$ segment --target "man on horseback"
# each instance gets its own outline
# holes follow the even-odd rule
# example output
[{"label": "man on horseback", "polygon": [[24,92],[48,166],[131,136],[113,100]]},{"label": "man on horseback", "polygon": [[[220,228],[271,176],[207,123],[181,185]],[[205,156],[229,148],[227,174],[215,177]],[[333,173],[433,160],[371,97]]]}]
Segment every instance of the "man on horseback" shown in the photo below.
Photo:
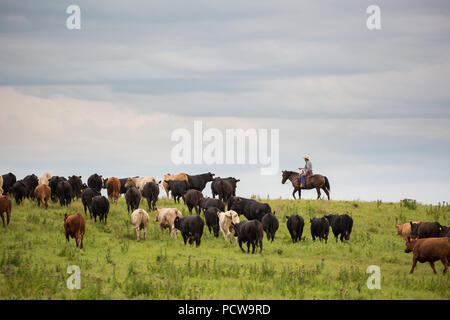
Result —
[{"label": "man on horseback", "polygon": [[301,181],[300,186],[300,188],[304,188],[306,184],[305,180],[306,180],[305,178],[313,174],[312,169],[312,164],[308,155],[305,155],[304,157],[305,163],[305,167],[303,168],[299,168],[300,170],[304,170],[304,171],[300,176]]}]

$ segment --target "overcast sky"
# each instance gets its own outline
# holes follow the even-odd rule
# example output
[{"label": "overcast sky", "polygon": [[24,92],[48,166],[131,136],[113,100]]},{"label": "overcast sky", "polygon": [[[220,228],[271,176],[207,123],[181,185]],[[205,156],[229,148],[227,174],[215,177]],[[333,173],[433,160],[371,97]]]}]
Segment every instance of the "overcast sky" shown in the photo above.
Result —
[{"label": "overcast sky", "polygon": [[[238,194],[290,198],[292,186],[281,184],[281,170],[295,170],[304,165],[303,155],[310,154],[315,173],[326,175],[330,179],[332,199],[397,201],[404,198],[413,198],[426,204],[450,200],[450,172],[448,168],[450,152],[450,2],[444,1],[228,1],[153,1],[0,1],[0,128],[1,146],[0,169],[2,173],[13,172],[20,178],[31,173],[40,174],[47,171],[55,175],[82,175],[85,179],[94,172],[108,176],[150,175],[160,178],[166,173],[184,172],[194,174],[212,171],[218,176],[239,177]],[[280,129],[280,168],[275,176],[260,176],[260,165],[174,165],[169,154],[176,143],[170,140],[173,131],[180,127],[193,131],[194,120],[202,120],[204,129]],[[81,30],[68,30],[66,7],[75,3],[81,7]],[[368,30],[366,9],[371,3],[381,7],[381,30]],[[303,198],[316,198],[316,191],[303,191]]]}]

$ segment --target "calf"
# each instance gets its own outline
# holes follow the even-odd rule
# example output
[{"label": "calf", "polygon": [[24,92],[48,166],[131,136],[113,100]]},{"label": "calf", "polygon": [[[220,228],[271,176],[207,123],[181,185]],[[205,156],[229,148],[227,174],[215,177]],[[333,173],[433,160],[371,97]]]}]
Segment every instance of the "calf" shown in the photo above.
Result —
[{"label": "calf", "polygon": [[182,213],[178,210],[174,208],[163,208],[161,209],[156,209],[155,214],[155,221],[158,222],[161,230],[161,236],[164,237],[164,229],[167,228],[169,229],[169,235],[172,235],[176,240],[177,236],[177,230],[174,226],[174,221],[176,217],[182,218]]},{"label": "calf", "polygon": [[68,181],[72,188],[72,199],[79,198],[81,197],[83,187],[83,183],[81,177],[82,176],[77,176],[73,175],[73,176],[68,177]]},{"label": "calf", "polygon": [[413,262],[412,267],[410,273],[412,274],[418,260],[421,263],[429,262],[432,269],[435,274],[437,273],[434,266],[434,262],[440,259],[444,266],[443,275],[447,271],[450,260],[450,238],[425,238],[423,239],[409,239],[406,243],[405,253],[413,252]]},{"label": "calf", "polygon": [[348,214],[338,215],[330,214],[332,215],[327,215],[324,217],[328,220],[331,227],[337,243],[338,239],[339,234],[340,236],[340,241],[343,242],[344,237],[347,242],[350,238],[350,235],[352,231],[353,221],[353,220]]},{"label": "calf", "polygon": [[92,174],[88,179],[87,183],[89,188],[91,188],[97,191],[97,192],[101,192],[102,187],[103,185],[102,176],[95,173],[96,174]]},{"label": "calf", "polygon": [[442,226],[437,222],[422,222],[417,224],[412,222],[410,222],[411,228],[411,237],[414,238],[426,238],[439,237],[440,232],[442,228]]},{"label": "calf", "polygon": [[130,187],[127,191],[125,195],[126,202],[127,206],[128,213],[130,213],[130,208],[131,210],[131,212],[139,208],[139,206],[141,198],[141,194],[139,191],[136,187]]},{"label": "calf", "polygon": [[204,226],[204,222],[201,217],[197,215],[198,216],[189,216],[181,218],[177,216],[174,221],[174,227],[179,230],[180,230],[185,244],[186,245],[188,239],[190,245],[195,241],[197,248],[200,244],[203,232]]},{"label": "calf", "polygon": [[203,194],[199,191],[194,189],[189,189],[184,195],[184,201],[188,208],[190,214],[192,214],[192,209],[195,208],[195,210],[198,216],[200,213],[200,203],[203,198]]},{"label": "calf", "polygon": [[[397,234],[401,236],[405,241],[411,236],[411,224],[409,223],[406,223],[402,224],[396,224],[395,227],[397,231]],[[422,222],[424,221],[415,221],[412,223],[417,224]]]},{"label": "calf", "polygon": [[247,242],[247,249],[248,247],[247,254],[250,250],[250,245],[252,245],[252,254],[254,254],[256,245],[260,247],[260,253],[262,253],[263,247],[263,227],[262,223],[258,220],[252,220],[248,221],[244,221],[237,224],[232,224],[235,230],[235,234],[238,238],[239,245],[241,249],[241,251],[245,253],[244,249],[242,247],[242,242]]},{"label": "calf", "polygon": [[291,236],[291,238],[293,242],[294,243],[301,240],[302,235],[304,226],[304,220],[301,216],[297,215],[293,215],[289,216],[286,216],[287,220],[287,227]]},{"label": "calf", "polygon": [[100,223],[103,219],[106,226],[107,222],[107,217],[109,212],[110,206],[109,202],[107,198],[103,196],[94,196],[92,200],[92,214],[94,218],[95,223],[96,221],[96,217],[98,216],[100,221]]},{"label": "calf", "polygon": [[142,193],[142,195],[147,201],[148,206],[149,210],[155,210],[156,208],[156,203],[158,199],[159,191],[159,182],[158,184],[153,182],[148,182],[144,187]]},{"label": "calf", "polygon": [[118,178],[114,177],[111,177],[106,180],[105,185],[107,192],[108,198],[112,200],[113,202],[117,202],[120,195],[120,181]]},{"label": "calf", "polygon": [[140,241],[140,229],[144,229],[144,240],[146,240],[146,237],[149,220],[149,216],[147,212],[145,210],[141,209],[136,209],[131,215],[131,221],[133,225],[133,227],[136,231],[137,237],[137,241]]},{"label": "calf", "polygon": [[219,220],[218,215],[221,211],[216,207],[210,207],[204,212],[205,220],[206,224],[210,233],[213,229],[213,233],[216,238],[218,238],[219,232]]},{"label": "calf", "polygon": [[204,211],[202,212],[206,212],[209,207],[215,207],[222,211],[225,211],[225,206],[223,202],[221,200],[217,199],[209,198],[203,198],[200,202],[200,208]]},{"label": "calf", "polygon": [[240,197],[231,197],[228,201],[228,210],[235,210],[238,214],[243,215],[249,220],[257,219],[257,220],[261,221],[262,217],[267,213],[271,213],[272,211],[270,206],[265,203],[261,203],[257,201],[252,199],[248,199]]},{"label": "calf", "polygon": [[268,241],[270,239],[272,243],[273,242],[275,234],[279,227],[279,223],[277,218],[276,218],[275,214],[270,213],[266,213],[263,217],[261,221],[263,226],[263,229],[266,233]]},{"label": "calf", "polygon": [[45,184],[39,184],[35,189],[34,193],[37,200],[38,208],[41,204],[43,208],[46,209],[48,208],[48,201],[50,198],[51,194],[51,190],[49,186]]},{"label": "calf", "polygon": [[[6,227],[6,225],[9,225],[11,213],[12,204],[11,199],[7,196],[0,195],[0,213],[3,225],[3,227]],[[7,222],[5,226],[5,220],[4,213],[6,213]]]},{"label": "calf", "polygon": [[179,203],[179,198],[183,198],[184,201],[184,195],[189,188],[189,184],[187,181],[183,180],[182,181],[178,180],[167,180],[169,181],[165,181],[168,185],[168,189],[171,193],[174,200],[174,201]]},{"label": "calf", "polygon": [[92,199],[93,197],[101,195],[100,192],[98,192],[95,190],[91,188],[87,188],[83,190],[82,195],[81,197],[84,208],[85,215],[87,215],[86,209],[88,208],[90,215],[91,220],[92,218]]},{"label": "calf", "polygon": [[230,210],[226,212],[221,212],[217,213],[217,215],[219,219],[219,226],[225,240],[231,243],[232,242],[231,237],[235,232],[235,228],[234,230],[233,224],[237,225],[240,221],[238,213],[232,210]]},{"label": "calf", "polygon": [[311,225],[311,234],[314,242],[316,237],[318,237],[321,242],[324,238],[326,244],[327,242],[329,231],[329,220],[324,217],[320,218],[318,218],[310,219]]},{"label": "calf", "polygon": [[64,214],[64,225],[65,235],[68,242],[69,242],[69,235],[71,238],[75,238],[76,243],[76,247],[83,248],[83,240],[85,232],[86,226],[86,222],[84,218],[80,213],[70,215]]}]

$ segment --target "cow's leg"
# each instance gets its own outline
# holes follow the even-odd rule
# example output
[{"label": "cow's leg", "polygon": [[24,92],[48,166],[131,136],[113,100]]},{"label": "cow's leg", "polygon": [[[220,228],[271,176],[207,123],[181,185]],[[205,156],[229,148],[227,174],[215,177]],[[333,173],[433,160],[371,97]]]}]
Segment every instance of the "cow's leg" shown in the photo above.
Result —
[{"label": "cow's leg", "polygon": [[137,241],[140,241],[140,230],[138,226],[137,228],[135,228],[136,233],[137,237]]},{"label": "cow's leg", "polygon": [[200,236],[198,233],[196,236],[196,247],[199,247],[201,240]]},{"label": "cow's leg", "polygon": [[251,252],[250,251],[250,241],[247,241],[247,253]]},{"label": "cow's leg", "polygon": [[263,244],[262,237],[259,241],[260,251],[261,254],[263,249]]},{"label": "cow's leg", "polygon": [[3,227],[6,227],[5,222],[4,213],[2,212],[0,213],[3,224]]},{"label": "cow's leg", "polygon": [[413,274],[415,268],[417,263],[417,258],[415,257],[413,257],[413,262],[412,267],[410,271],[410,274]]},{"label": "cow's leg", "polygon": [[435,269],[434,262],[432,261],[430,261],[430,265],[433,270],[434,274],[438,274],[437,273]]},{"label": "cow's leg", "polygon": [[443,273],[444,275],[447,271],[448,267],[448,258],[444,256],[441,259],[441,261],[444,267]]},{"label": "cow's leg", "polygon": [[187,241],[187,237],[185,233],[182,233],[183,241],[184,239],[184,243],[186,246]]},{"label": "cow's leg", "polygon": [[245,253],[244,249],[242,247],[242,240],[239,239],[239,246],[242,252]]},{"label": "cow's leg", "polygon": [[254,254],[256,246],[256,240],[252,242],[252,254]]}]

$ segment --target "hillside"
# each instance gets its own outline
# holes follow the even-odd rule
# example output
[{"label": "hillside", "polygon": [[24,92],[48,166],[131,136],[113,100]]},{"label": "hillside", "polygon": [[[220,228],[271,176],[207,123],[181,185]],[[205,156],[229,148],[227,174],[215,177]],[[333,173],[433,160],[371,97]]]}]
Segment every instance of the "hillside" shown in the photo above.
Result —
[{"label": "hillside", "polygon": [[[416,220],[437,221],[444,225],[450,225],[449,207],[424,206],[419,204],[416,209],[409,209],[397,203],[309,200],[261,200],[270,204],[280,221],[280,227],[272,244],[264,237],[264,254],[243,254],[236,243],[227,244],[220,233],[218,240],[205,228],[200,248],[185,246],[179,232],[177,240],[170,239],[166,233],[163,241],[153,212],[149,212],[151,220],[147,240],[138,243],[122,197],[118,204],[112,204],[107,226],[88,219],[83,250],[77,249],[73,239],[68,243],[63,235],[63,213],[83,212],[81,201],[72,202],[70,209],[52,203],[48,211],[37,208],[36,203],[26,200],[22,206],[13,205],[11,224],[6,228],[0,227],[0,299],[450,299],[450,275],[442,275],[442,262],[436,262],[437,275],[433,274],[429,264],[418,264],[413,275],[409,274],[413,255],[404,253],[405,243],[396,233],[395,224]],[[341,213],[348,212],[354,219],[353,233],[348,243],[336,243],[331,232],[328,243],[313,242],[311,238],[309,218],[329,213]],[[288,232],[285,215],[300,214],[305,219],[304,240],[293,245]],[[381,269],[381,290],[369,290],[366,286],[367,277],[366,270],[369,265],[378,265]],[[81,268],[81,290],[70,290],[66,288],[67,268],[72,264]],[[177,207],[187,216],[187,208],[183,205],[175,205],[172,200],[160,198],[157,207]],[[146,203],[141,202],[141,208],[148,209]]]}]

